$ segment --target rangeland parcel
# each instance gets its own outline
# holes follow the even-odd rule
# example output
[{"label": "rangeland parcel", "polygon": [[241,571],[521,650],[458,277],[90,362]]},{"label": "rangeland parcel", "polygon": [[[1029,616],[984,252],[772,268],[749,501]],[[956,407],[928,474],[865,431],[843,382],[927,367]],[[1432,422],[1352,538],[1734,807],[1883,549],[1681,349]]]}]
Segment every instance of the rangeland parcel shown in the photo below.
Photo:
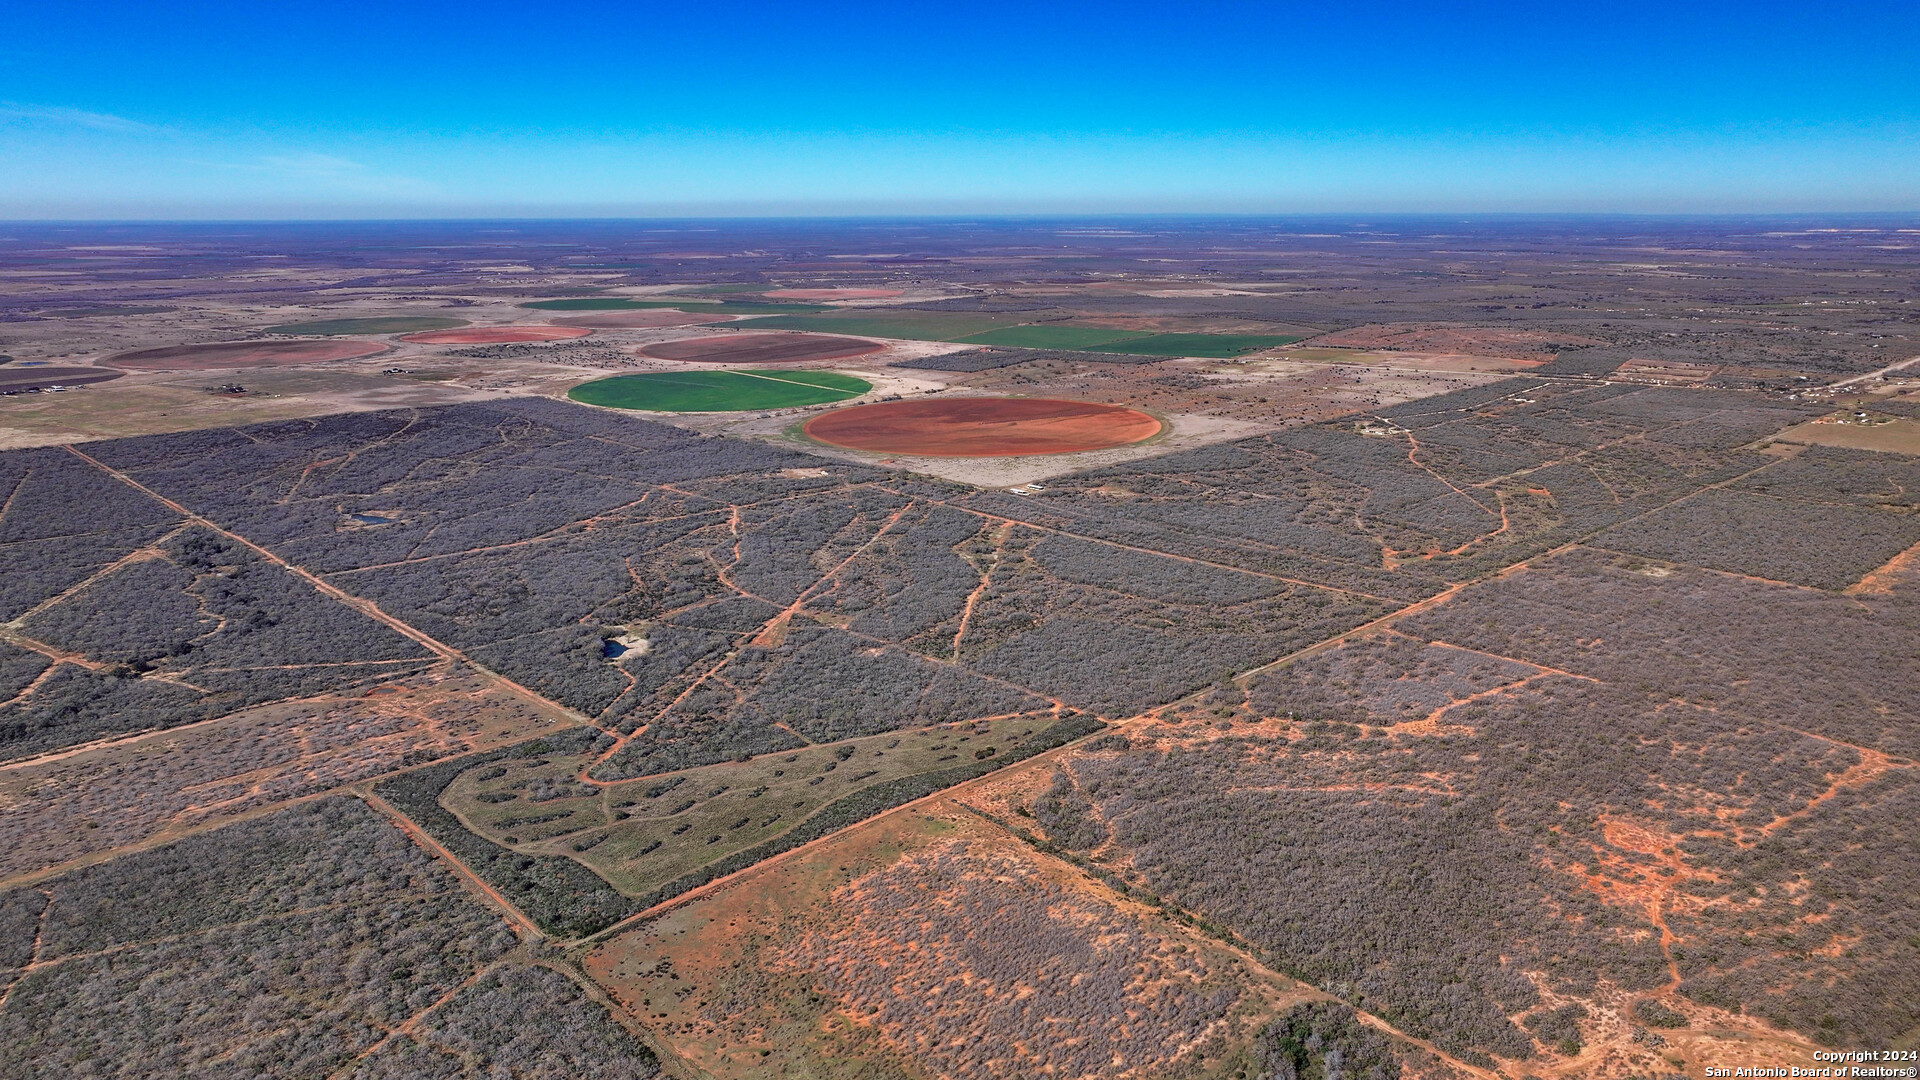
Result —
[{"label": "rangeland parcel", "polygon": [[[393,267],[344,227],[102,228],[13,224],[0,239],[0,371],[239,337],[270,321],[428,314],[507,324],[530,297],[626,297],[590,320],[766,319],[735,328],[946,340],[1017,327],[1120,334],[1072,349],[908,344],[837,364],[912,402],[1002,396],[1093,401],[1218,431],[1211,442],[1148,441],[1015,494],[798,450],[788,417],[642,415],[548,400],[602,375],[696,368],[634,356],[667,325],[620,325],[579,343],[405,349],[406,361],[258,368],[236,380],[162,371],[0,403],[0,439],[46,437],[45,415],[95,410],[70,446],[0,454],[0,1041],[0,1076],[652,1077],[651,1045],[672,1075],[1617,1080],[1811,1063],[1816,1050],[1905,1047],[1920,1024],[1915,856],[1920,476],[1900,432],[1919,274],[1896,221],[1849,222],[1839,232],[1762,222],[1165,221],[1149,223],[516,223],[503,232],[418,224]],[[840,306],[791,316],[751,300],[788,289]],[[1241,352],[1316,333],[1326,348]]]}]

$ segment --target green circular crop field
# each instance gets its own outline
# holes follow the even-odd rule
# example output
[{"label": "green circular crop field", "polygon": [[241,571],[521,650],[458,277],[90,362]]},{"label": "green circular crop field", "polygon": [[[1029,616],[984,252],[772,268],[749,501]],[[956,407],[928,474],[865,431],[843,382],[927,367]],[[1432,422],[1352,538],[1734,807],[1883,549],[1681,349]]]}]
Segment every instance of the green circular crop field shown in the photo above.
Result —
[{"label": "green circular crop field", "polygon": [[581,384],[568,392],[571,399],[586,404],[626,409],[672,412],[739,411],[786,408],[843,401],[859,396],[872,388],[870,383],[854,377],[827,371],[767,370],[750,372],[734,370],[694,370],[621,375]]}]

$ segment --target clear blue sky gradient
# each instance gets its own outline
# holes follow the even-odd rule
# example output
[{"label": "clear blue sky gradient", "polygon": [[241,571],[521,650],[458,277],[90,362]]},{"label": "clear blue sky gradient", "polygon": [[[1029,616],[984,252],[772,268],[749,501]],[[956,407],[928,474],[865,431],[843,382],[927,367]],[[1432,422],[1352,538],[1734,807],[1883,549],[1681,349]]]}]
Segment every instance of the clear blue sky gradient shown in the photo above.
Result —
[{"label": "clear blue sky gradient", "polygon": [[1452,210],[1719,211],[1920,209],[1920,3],[1643,3],[703,4],[153,3],[0,1],[0,217],[259,217],[928,212]]}]

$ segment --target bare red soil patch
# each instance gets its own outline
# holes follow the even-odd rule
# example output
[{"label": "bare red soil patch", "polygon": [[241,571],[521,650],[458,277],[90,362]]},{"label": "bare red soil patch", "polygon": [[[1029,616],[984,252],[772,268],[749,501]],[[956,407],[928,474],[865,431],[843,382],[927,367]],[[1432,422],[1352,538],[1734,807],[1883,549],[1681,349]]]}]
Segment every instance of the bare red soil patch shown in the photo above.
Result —
[{"label": "bare red soil patch", "polygon": [[428,344],[485,344],[531,342],[562,340],[584,337],[591,333],[591,329],[550,325],[524,325],[515,326],[476,327],[431,331],[402,335],[400,340]]},{"label": "bare red soil patch", "polygon": [[927,456],[960,457],[993,457],[1067,453],[1128,445],[1152,437],[1163,429],[1162,423],[1150,415],[1123,407],[1068,400],[981,397],[885,402],[839,409],[808,420],[803,433],[823,443],[855,449]]},{"label": "bare red soil patch", "polygon": [[833,359],[862,355],[882,350],[885,345],[865,339],[809,333],[770,333],[746,334],[724,333],[651,345],[640,350],[642,355],[668,360],[709,363],[762,363]]},{"label": "bare red soil patch", "polygon": [[800,288],[773,290],[763,294],[770,298],[804,300],[885,299],[901,296],[903,290],[879,288]]},{"label": "bare red soil patch", "polygon": [[554,323],[561,326],[609,329],[659,328],[729,321],[730,317],[722,315],[690,313],[669,309],[648,309],[644,310],[608,311],[556,319]]},{"label": "bare red soil patch", "polygon": [[377,342],[349,340],[269,340],[169,346],[124,352],[108,358],[105,362],[116,367],[150,371],[195,370],[246,367],[284,366],[353,359],[386,352],[387,346]]}]

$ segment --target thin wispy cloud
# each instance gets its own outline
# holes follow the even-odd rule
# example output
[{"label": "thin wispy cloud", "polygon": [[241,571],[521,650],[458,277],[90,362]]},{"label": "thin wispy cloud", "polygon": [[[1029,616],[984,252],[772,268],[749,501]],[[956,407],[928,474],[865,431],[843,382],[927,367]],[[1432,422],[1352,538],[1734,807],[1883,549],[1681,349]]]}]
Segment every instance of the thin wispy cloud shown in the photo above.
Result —
[{"label": "thin wispy cloud", "polygon": [[172,129],[144,123],[115,115],[59,106],[46,106],[0,101],[0,124],[27,124],[39,126],[74,128],[122,135],[157,135],[172,134]]},{"label": "thin wispy cloud", "polygon": [[315,152],[302,152],[292,154],[266,155],[252,167],[272,171],[334,177],[364,175],[368,168],[361,163],[337,156]]},{"label": "thin wispy cloud", "polygon": [[314,151],[298,151],[262,155],[247,161],[201,161],[194,164],[257,177],[259,181],[306,193],[367,195],[389,197],[426,196],[438,194],[437,186],[415,177],[389,173],[345,157]]}]

